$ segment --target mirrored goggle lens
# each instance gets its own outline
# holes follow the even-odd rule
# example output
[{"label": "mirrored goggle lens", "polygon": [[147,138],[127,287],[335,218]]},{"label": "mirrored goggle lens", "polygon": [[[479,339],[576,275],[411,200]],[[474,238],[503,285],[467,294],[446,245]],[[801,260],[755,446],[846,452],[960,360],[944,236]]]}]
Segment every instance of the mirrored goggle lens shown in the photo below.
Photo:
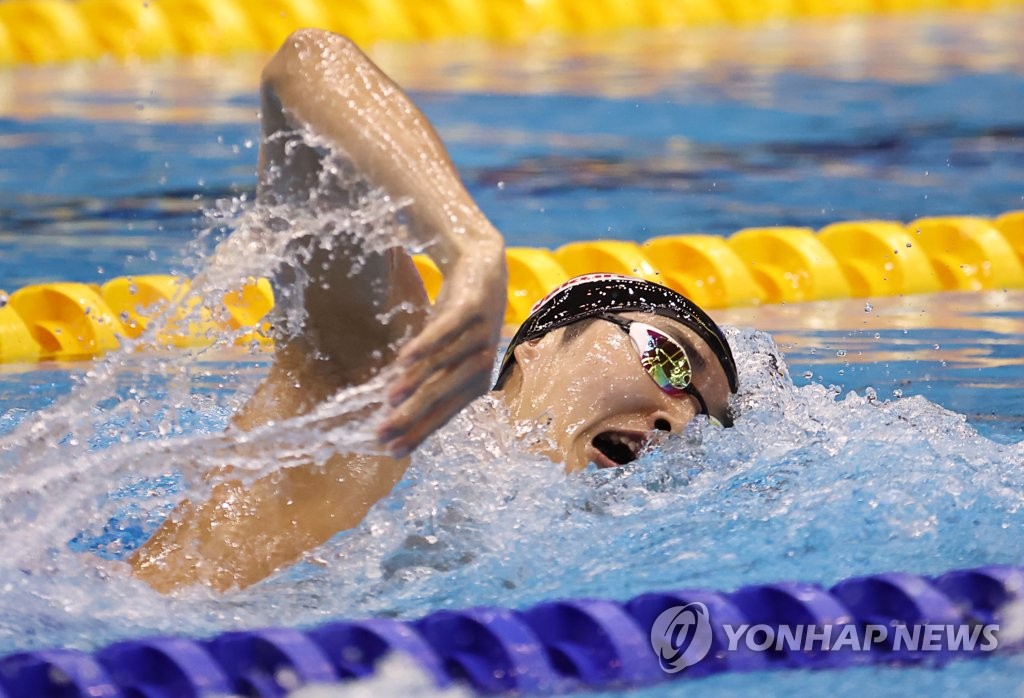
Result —
[{"label": "mirrored goggle lens", "polygon": [[670,395],[679,395],[686,392],[692,381],[692,369],[686,350],[675,341],[652,326],[636,322],[632,322],[628,333],[640,356],[642,366],[662,391]]}]

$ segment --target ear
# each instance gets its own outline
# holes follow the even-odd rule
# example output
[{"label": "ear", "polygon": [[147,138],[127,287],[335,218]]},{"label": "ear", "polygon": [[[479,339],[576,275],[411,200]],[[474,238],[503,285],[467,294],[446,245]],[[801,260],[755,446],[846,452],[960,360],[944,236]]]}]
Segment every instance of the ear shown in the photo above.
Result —
[{"label": "ear", "polygon": [[538,338],[521,343],[514,348],[513,353],[517,363],[523,368],[532,362],[541,354],[540,343],[543,338]]}]

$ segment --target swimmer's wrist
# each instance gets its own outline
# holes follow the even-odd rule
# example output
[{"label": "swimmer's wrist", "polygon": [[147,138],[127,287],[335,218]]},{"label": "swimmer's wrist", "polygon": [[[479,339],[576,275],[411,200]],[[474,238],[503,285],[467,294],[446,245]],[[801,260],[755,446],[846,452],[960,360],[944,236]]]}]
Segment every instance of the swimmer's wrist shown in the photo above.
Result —
[{"label": "swimmer's wrist", "polygon": [[469,262],[478,267],[489,267],[504,263],[504,238],[490,223],[485,221],[484,225],[471,228],[465,228],[458,232],[450,231],[426,252],[445,276],[461,263]]}]

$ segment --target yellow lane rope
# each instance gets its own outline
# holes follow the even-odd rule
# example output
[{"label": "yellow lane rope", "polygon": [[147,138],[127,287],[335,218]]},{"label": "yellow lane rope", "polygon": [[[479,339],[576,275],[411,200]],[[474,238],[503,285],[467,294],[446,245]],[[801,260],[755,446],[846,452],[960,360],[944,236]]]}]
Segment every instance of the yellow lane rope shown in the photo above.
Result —
[{"label": "yellow lane rope", "polygon": [[[727,237],[704,235],[667,235],[640,243],[606,240],[567,243],[558,249],[511,247],[507,250],[509,278],[506,324],[521,324],[535,302],[572,275],[594,272],[615,272],[643,277],[673,288],[707,308],[954,291],[1024,289],[1024,210],[1009,212],[994,219],[967,216],[923,218],[905,225],[890,221],[854,221],[831,224],[816,233],[808,228],[786,227],[747,228]],[[151,275],[116,278],[100,285],[62,282],[26,286],[8,295],[0,290],[0,362],[85,359],[119,347],[119,337],[138,338],[162,308],[174,308],[154,342],[161,347],[204,347],[225,331],[250,329],[237,342],[270,345],[262,320],[274,305],[271,284],[260,278],[224,296],[221,309],[199,308],[197,299],[188,297],[188,280],[174,276]],[[435,298],[444,279],[427,257],[416,256],[415,261],[431,299]]]},{"label": "yellow lane rope", "polygon": [[499,41],[517,41],[541,34],[592,34],[616,29],[682,27],[722,24],[753,24],[791,19],[952,10],[984,10],[1023,5],[1024,0],[432,0],[260,0],[0,0],[0,64],[39,63],[93,59],[106,54],[122,58],[145,58],[273,51],[295,28],[322,27],[347,35],[363,46],[381,40],[394,41],[470,37]]}]

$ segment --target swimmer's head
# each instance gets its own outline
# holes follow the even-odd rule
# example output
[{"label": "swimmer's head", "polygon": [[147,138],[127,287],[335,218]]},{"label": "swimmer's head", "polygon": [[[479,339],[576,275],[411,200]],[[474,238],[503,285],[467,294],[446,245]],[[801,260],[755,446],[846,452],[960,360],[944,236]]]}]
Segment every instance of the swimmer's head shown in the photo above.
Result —
[{"label": "swimmer's head", "polygon": [[724,425],[731,424],[728,397],[738,389],[738,379],[732,353],[724,334],[705,312],[681,295],[662,286],[636,278],[609,274],[593,274],[570,280],[539,301],[508,346],[494,389],[503,391],[515,420],[548,423],[554,444],[548,455],[564,462],[568,471],[583,469],[590,461],[601,467],[612,467],[633,461],[656,434],[682,430],[691,419],[702,413]]}]

